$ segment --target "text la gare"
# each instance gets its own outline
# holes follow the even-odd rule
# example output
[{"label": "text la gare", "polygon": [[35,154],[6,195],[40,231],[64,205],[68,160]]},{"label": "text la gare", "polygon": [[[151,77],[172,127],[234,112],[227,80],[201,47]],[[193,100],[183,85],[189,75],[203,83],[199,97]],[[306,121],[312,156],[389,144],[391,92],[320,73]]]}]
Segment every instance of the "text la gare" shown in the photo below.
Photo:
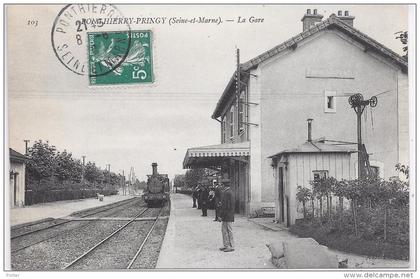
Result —
[{"label": "text la gare", "polygon": [[239,16],[237,22],[238,23],[248,23],[246,22],[253,23],[262,23],[264,22],[264,18],[258,18],[253,16],[249,17],[243,17]]}]

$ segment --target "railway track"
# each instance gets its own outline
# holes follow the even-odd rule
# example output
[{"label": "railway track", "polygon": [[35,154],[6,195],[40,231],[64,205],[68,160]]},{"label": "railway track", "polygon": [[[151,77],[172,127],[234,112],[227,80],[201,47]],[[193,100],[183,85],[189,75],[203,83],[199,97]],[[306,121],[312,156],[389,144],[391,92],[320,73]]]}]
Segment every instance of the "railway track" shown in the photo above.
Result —
[{"label": "railway track", "polygon": [[[44,230],[68,223],[72,221],[71,219],[61,220],[63,219],[46,219],[39,222],[34,222],[30,224],[26,225],[20,225],[16,228],[12,228],[11,236],[11,240]],[[82,215],[81,217],[77,215],[82,213],[81,211],[74,214],[80,218],[88,217],[93,215],[111,210],[116,208],[122,206],[135,202],[139,200],[139,198],[131,198],[133,199],[126,200],[116,203],[109,205],[103,206],[89,210],[83,212],[89,212]],[[31,227],[40,225],[48,222],[52,223],[52,224],[35,229],[30,229]],[[15,231],[24,230],[25,231],[20,234]]]},{"label": "railway track", "polygon": [[[138,258],[150,237],[155,227],[159,220],[162,209],[159,210],[154,218],[153,222],[148,222],[150,226],[147,231],[137,230],[141,228],[145,229],[144,219],[139,219],[145,212],[152,211],[149,207],[139,214],[111,233],[77,258],[62,268],[65,269],[96,269],[104,267],[114,269],[131,269]],[[110,249],[124,250],[128,248],[120,245],[115,245],[122,240],[117,238],[119,236],[121,238],[125,238],[125,246],[137,247],[136,245],[140,244],[135,253],[121,253],[117,253],[120,255],[119,259],[111,258],[108,261],[104,260],[103,254],[108,255],[111,253]],[[127,231],[128,239],[123,236],[125,228]],[[133,234],[132,229],[139,231]],[[132,227],[130,232],[129,228],[130,224]],[[96,266],[92,266],[92,263],[97,264]],[[132,249],[127,249],[131,252],[134,250]],[[141,232],[147,232],[143,235]],[[126,261],[128,257],[130,261]]]},{"label": "railway track", "polygon": [[[61,225],[66,226],[64,225],[69,224],[72,222],[81,221],[88,217],[99,213],[103,213],[110,210],[112,212],[107,215],[114,215],[117,213],[122,211],[131,205],[134,205],[140,201],[137,197],[127,202],[116,205],[98,210],[83,215],[78,218],[72,219],[67,219],[46,227],[41,228],[27,232],[21,234],[11,238],[11,240],[15,240],[16,243],[16,239],[25,236],[29,236],[34,233],[45,231]],[[97,218],[95,219],[86,219],[86,224],[78,225],[77,223],[74,227],[69,225],[70,228],[64,229],[50,235],[43,237],[39,240],[33,241],[28,243],[30,244],[23,245],[17,248],[12,248],[11,252],[15,253],[22,250],[43,242],[47,241],[59,236],[70,232],[76,229],[81,229],[87,226],[92,222],[98,221],[102,219]],[[112,210],[117,208],[120,208],[116,211],[112,211]],[[12,247],[17,246],[12,243]]]},{"label": "railway track", "polygon": [[100,213],[101,217],[82,217],[88,215],[84,213],[79,217],[70,216],[72,222],[47,230],[15,239],[16,243],[11,248],[22,248],[13,250],[11,254],[12,270],[89,270],[154,268],[158,258],[161,245],[165,232],[169,214],[169,204],[162,208],[146,208],[132,202],[127,210],[116,212],[117,208],[111,211],[112,217],[104,217],[104,212]]},{"label": "railway track", "polygon": [[148,240],[156,225],[159,220],[160,214],[162,212],[159,212],[159,213],[152,225],[143,241],[138,249],[136,253],[130,261],[126,268],[126,269],[130,269],[134,266],[133,265],[138,258],[143,249],[143,248]]}]

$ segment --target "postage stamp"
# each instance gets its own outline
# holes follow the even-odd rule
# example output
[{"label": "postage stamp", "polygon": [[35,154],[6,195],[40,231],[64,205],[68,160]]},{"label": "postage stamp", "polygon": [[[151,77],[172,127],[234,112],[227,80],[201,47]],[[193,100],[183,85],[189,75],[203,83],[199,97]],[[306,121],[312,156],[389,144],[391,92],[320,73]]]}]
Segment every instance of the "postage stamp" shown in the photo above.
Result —
[{"label": "postage stamp", "polygon": [[[122,22],[122,24],[112,24],[124,17],[118,8],[110,4],[69,4],[60,10],[54,21],[51,32],[51,41],[54,53],[63,66],[72,72],[79,75],[88,75],[88,58],[87,49],[88,51],[87,32],[102,32],[105,36],[106,32],[116,31],[125,34],[129,41],[131,40],[130,31],[130,26],[128,22]],[[128,46],[131,44],[126,44],[126,54],[128,54]],[[105,71],[99,74],[106,74]],[[111,72],[113,69],[109,69]]]},{"label": "postage stamp", "polygon": [[152,45],[152,32],[149,30],[141,30],[143,31],[119,32],[96,32],[88,33],[88,51],[89,81],[90,85],[132,84],[145,83],[152,83],[154,80],[153,72]]}]

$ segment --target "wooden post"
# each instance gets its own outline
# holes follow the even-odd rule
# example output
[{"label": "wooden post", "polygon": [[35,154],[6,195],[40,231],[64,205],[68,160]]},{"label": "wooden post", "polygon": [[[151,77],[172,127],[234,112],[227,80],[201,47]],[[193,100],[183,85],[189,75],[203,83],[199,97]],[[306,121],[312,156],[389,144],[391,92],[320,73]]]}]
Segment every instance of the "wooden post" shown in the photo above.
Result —
[{"label": "wooden post", "polygon": [[323,197],[322,196],[319,198],[320,203],[320,207],[319,216],[321,220],[322,218],[323,210],[322,209],[323,205],[322,200]]},{"label": "wooden post", "polygon": [[363,158],[362,152],[363,152],[362,144],[361,125],[361,116],[363,111],[361,105],[358,105],[356,108],[357,120],[357,132],[358,152],[358,179],[360,179],[364,178]]},{"label": "wooden post", "polygon": [[387,239],[387,207],[385,204],[384,217],[384,241],[388,240]]},{"label": "wooden post", "polygon": [[357,223],[356,214],[356,201],[354,200],[352,200],[352,207],[353,215],[354,223],[356,238],[358,235]]},{"label": "wooden post", "polygon": [[311,197],[311,201],[312,211],[312,219],[315,219],[315,214],[314,216],[315,212],[314,203],[314,199],[315,198]]}]

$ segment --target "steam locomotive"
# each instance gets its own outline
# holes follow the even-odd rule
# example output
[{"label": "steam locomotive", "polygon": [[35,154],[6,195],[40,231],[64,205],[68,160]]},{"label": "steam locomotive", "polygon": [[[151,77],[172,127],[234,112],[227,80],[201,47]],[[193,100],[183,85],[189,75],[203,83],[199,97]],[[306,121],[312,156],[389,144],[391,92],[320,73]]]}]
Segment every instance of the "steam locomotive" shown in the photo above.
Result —
[{"label": "steam locomotive", "polygon": [[152,175],[147,175],[148,178],[147,183],[147,187],[143,194],[143,198],[148,205],[148,207],[163,206],[165,202],[169,200],[169,179],[167,174],[159,174],[157,170],[157,163],[152,163]]}]

